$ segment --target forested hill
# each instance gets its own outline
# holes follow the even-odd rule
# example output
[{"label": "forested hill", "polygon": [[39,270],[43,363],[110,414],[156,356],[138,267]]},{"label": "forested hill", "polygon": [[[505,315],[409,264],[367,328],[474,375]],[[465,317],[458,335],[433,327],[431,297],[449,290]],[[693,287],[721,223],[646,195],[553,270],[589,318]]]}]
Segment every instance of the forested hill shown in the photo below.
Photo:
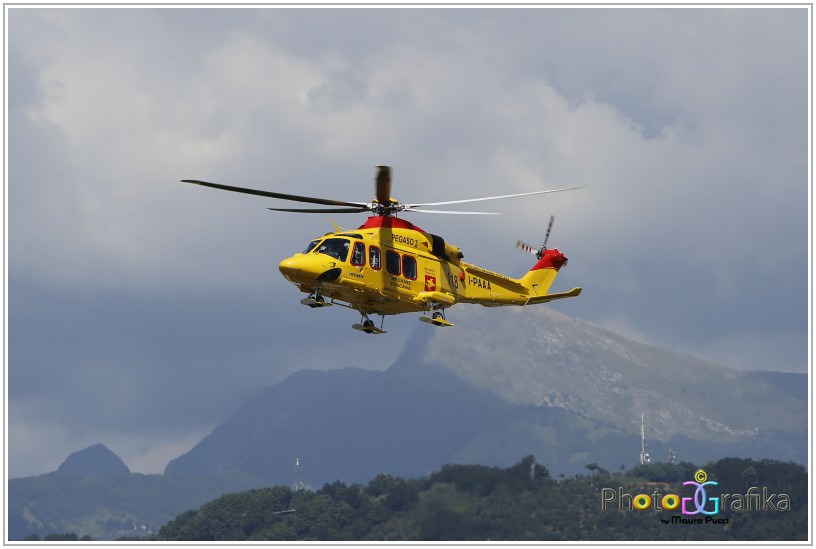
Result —
[{"label": "forested hill", "polygon": [[[682,484],[699,476],[699,468],[690,463],[645,465],[612,474],[593,463],[586,466],[587,473],[570,478],[552,479],[547,469],[530,456],[506,469],[476,465],[448,465],[427,477],[412,480],[381,474],[365,485],[335,482],[315,491],[296,491],[280,486],[227,495],[181,515],[161,528],[157,541],[330,540],[522,540],[527,541],[610,540],[803,541],[808,537],[807,475],[802,465],[766,460],[727,458],[703,467],[708,481],[718,482],[708,486],[706,498],[720,501],[718,513],[707,515],[693,509],[694,489]],[[683,515],[680,510],[633,509],[632,501],[642,502],[641,493],[658,500],[670,494],[688,498],[693,515]]]}]

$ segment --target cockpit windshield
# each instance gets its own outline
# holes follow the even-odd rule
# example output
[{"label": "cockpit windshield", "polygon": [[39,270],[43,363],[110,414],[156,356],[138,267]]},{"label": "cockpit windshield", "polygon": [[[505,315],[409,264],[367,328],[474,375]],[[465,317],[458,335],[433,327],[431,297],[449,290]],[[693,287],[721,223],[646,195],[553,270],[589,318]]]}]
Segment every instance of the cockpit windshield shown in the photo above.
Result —
[{"label": "cockpit windshield", "polygon": [[310,242],[307,246],[302,253],[305,254],[311,252],[320,241],[320,239],[315,239]]},{"label": "cockpit windshield", "polygon": [[342,262],[345,262],[350,248],[350,240],[343,238],[329,238],[324,240],[316,250],[315,253],[320,253],[328,255]]}]

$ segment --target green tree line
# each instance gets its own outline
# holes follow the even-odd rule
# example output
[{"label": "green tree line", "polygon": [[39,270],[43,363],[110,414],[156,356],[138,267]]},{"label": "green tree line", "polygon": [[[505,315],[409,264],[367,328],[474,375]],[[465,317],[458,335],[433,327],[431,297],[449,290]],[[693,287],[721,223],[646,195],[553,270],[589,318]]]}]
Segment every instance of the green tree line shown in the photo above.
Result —
[{"label": "green tree line", "polygon": [[767,489],[765,493],[784,494],[790,499],[790,510],[754,509],[737,511],[726,509],[717,514],[717,524],[673,524],[671,518],[681,511],[621,508],[615,503],[602,507],[602,493],[652,494],[656,491],[692,497],[694,491],[682,483],[693,480],[698,467],[690,463],[654,463],[611,474],[596,464],[587,464],[587,473],[557,480],[551,478],[548,470],[530,455],[508,469],[476,465],[447,465],[425,478],[409,479],[380,474],[365,485],[334,482],[314,491],[277,486],[226,495],[180,515],[160,529],[156,540],[216,541],[413,540],[506,540],[510,541],[625,540],[753,540],[772,541],[807,540],[807,473],[801,465],[767,460],[728,458],[703,466],[710,480],[716,480],[722,493],[743,493],[753,486]]}]

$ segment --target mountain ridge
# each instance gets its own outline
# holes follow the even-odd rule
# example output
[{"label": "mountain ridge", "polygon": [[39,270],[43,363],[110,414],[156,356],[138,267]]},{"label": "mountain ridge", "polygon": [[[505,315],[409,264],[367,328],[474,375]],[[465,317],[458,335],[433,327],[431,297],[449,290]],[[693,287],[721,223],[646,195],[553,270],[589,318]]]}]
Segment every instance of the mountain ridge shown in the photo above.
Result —
[{"label": "mountain ridge", "polygon": [[63,469],[35,476],[8,479],[7,540],[20,540],[33,535],[42,536],[71,532],[97,540],[112,540],[120,537],[141,538],[156,532],[164,524],[186,510],[197,507],[225,493],[241,491],[264,486],[262,481],[241,472],[218,473],[211,475],[177,475],[169,476],[152,474],[99,472],[85,473]]},{"label": "mountain ridge", "polygon": [[[505,466],[524,455],[533,454],[556,474],[580,472],[587,463],[597,462],[608,468],[632,462],[640,450],[640,413],[647,415],[647,437],[653,456],[667,455],[670,448],[682,459],[704,460],[733,455],[804,461],[806,433],[789,419],[806,420],[804,401],[788,396],[775,385],[732,369],[634,342],[557,312],[489,314],[477,309],[466,312],[455,330],[418,326],[391,367],[384,371],[347,368],[336,370],[302,370],[264,392],[224,422],[188,452],[168,463],[166,474],[241,470],[274,483],[291,484],[295,459],[302,463],[302,474],[312,482],[364,481],[379,473],[418,476],[445,463],[476,463]],[[544,344],[530,344],[537,338]]]},{"label": "mountain ridge", "polygon": [[73,453],[68,456],[59,467],[57,471],[63,473],[94,474],[96,475],[103,474],[129,474],[130,470],[121,458],[103,444],[99,443],[90,446],[84,449]]},{"label": "mountain ridge", "polygon": [[[436,333],[430,340],[419,362],[449,369],[478,387],[489,388],[506,400],[517,403],[555,406],[594,418],[602,418],[632,433],[640,433],[640,415],[644,414],[652,437],[665,440],[677,434],[715,442],[725,440],[734,441],[755,435],[762,430],[780,428],[780,422],[789,426],[788,431],[796,431],[795,420],[806,421],[806,406],[797,398],[790,398],[791,383],[773,383],[781,377],[746,372],[630,340],[586,321],[544,307],[490,311],[473,308],[467,311],[467,328],[458,332]],[[743,413],[746,399],[757,404],[749,416]],[[761,405],[773,401],[773,414]],[[796,374],[779,374],[796,380]]]}]

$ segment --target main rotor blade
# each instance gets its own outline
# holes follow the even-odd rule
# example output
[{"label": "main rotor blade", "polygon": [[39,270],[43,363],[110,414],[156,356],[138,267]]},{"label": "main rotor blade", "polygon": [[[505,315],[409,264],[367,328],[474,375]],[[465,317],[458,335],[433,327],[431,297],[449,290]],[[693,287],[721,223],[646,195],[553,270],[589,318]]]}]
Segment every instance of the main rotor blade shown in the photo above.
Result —
[{"label": "main rotor blade", "polygon": [[304,213],[363,213],[371,210],[368,208],[337,208],[315,209],[295,209],[273,208],[267,208],[268,210],[285,212]]},{"label": "main rotor blade", "polygon": [[500,212],[488,212],[466,211],[435,210],[428,210],[405,208],[404,212],[416,213],[431,214],[443,214],[466,215],[505,215]]},{"label": "main rotor blade", "polygon": [[359,207],[368,207],[367,203],[348,202],[335,200],[311,197],[287,194],[246,188],[225,185],[197,180],[182,180],[180,181],[218,189],[272,198],[325,205]]},{"label": "main rotor blade", "polygon": [[578,186],[566,188],[545,190],[513,194],[487,197],[469,199],[448,201],[430,203],[414,204],[405,205],[408,208],[416,208],[428,206],[432,206],[456,204],[475,202],[482,201],[508,198],[534,195],[550,193],[566,191],[584,188],[584,186]]},{"label": "main rotor blade", "polygon": [[390,202],[391,178],[389,166],[377,166],[378,170],[376,181],[376,197],[378,202],[383,205],[388,205]]}]

